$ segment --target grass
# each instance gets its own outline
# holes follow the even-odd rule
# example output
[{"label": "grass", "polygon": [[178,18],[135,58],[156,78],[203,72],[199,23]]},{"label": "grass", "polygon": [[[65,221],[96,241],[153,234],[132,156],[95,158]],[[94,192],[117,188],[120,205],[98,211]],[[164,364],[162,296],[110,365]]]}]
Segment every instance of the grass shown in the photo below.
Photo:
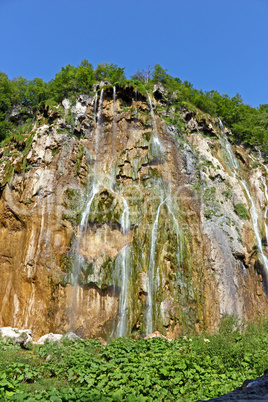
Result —
[{"label": "grass", "polygon": [[243,328],[234,317],[226,317],[222,320],[218,334],[189,337],[183,336],[171,341],[160,338],[136,341],[130,338],[116,338],[105,347],[97,340],[87,340],[77,343],[70,341],[33,346],[31,350],[22,350],[16,345],[0,343],[0,399],[18,401],[148,401],[194,401],[218,396],[229,391],[242,384],[245,379],[260,376],[267,367],[268,345],[268,320],[260,320]]}]

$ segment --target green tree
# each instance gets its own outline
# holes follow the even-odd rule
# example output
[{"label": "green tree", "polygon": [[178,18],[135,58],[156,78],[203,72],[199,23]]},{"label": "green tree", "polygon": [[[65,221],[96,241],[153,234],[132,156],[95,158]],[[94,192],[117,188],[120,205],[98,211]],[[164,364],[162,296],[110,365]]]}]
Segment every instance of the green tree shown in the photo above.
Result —
[{"label": "green tree", "polygon": [[84,93],[86,93],[90,91],[94,82],[94,72],[92,64],[87,61],[89,60],[82,60],[78,68],[77,67],[76,78],[78,90]]},{"label": "green tree", "polygon": [[17,77],[11,80],[12,95],[11,96],[12,105],[19,104],[23,103],[23,104],[27,105],[26,90],[27,90],[28,82],[24,77],[20,76]]},{"label": "green tree", "polygon": [[62,100],[72,94],[76,92],[77,88],[76,82],[76,78],[77,68],[69,64],[67,66],[63,67],[62,68],[60,72],[56,74],[54,80],[49,81],[49,91],[52,95],[53,98],[58,102]]},{"label": "green tree", "polygon": [[25,91],[25,97],[28,105],[35,106],[37,106],[48,98],[48,84],[41,79],[40,78],[36,78],[33,80],[28,82],[28,84]]},{"label": "green tree", "polygon": [[104,64],[99,64],[95,70],[94,75],[95,73],[95,78],[97,81],[101,81],[105,80],[109,81],[113,84],[117,83],[115,82],[123,83],[126,79],[124,71],[124,68],[118,67],[117,65],[109,63],[102,63]]},{"label": "green tree", "polygon": [[6,114],[9,107],[11,106],[12,102],[12,86],[10,81],[5,73],[1,72],[0,73],[0,141],[1,141],[5,138],[7,133],[11,127],[11,123],[6,120],[5,119]]},{"label": "green tree", "polygon": [[154,66],[154,70],[152,74],[152,81],[153,83],[157,83],[159,82],[166,86],[169,85],[172,78],[168,73],[167,75],[167,69],[163,69],[159,64],[157,64]]}]

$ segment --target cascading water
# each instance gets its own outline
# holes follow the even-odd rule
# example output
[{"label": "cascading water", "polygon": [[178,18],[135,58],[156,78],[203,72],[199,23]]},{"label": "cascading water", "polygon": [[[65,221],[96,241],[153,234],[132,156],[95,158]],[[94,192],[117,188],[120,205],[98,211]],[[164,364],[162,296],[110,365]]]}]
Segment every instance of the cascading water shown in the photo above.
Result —
[{"label": "cascading water", "polygon": [[152,103],[150,96],[147,91],[147,94],[150,107],[150,111],[152,119],[153,129],[153,147],[156,152],[161,154],[162,152],[162,146],[160,141],[158,137],[157,126]]},{"label": "cascading water", "polygon": [[148,270],[148,291],[147,302],[146,325],[146,333],[148,334],[153,331],[153,305],[155,289],[156,289],[155,282],[159,285],[160,280],[159,277],[159,272],[155,273],[155,257],[157,241],[158,223],[161,206],[166,202],[165,198],[159,205],[157,211],[155,220],[152,229],[151,237],[150,254]]},{"label": "cascading water", "polygon": [[228,159],[233,176],[239,180],[243,187],[246,193],[249,200],[251,206],[250,209],[250,213],[253,225],[253,228],[257,242],[257,246],[264,266],[268,275],[268,258],[264,255],[262,245],[261,237],[260,232],[258,226],[258,217],[257,210],[255,206],[254,202],[247,185],[245,181],[240,177],[237,171],[239,165],[231,147],[231,145],[224,131],[224,127],[220,119],[221,134],[224,140],[225,146],[227,153]]},{"label": "cascading water", "polygon": [[228,160],[233,174],[236,178],[237,174],[236,169],[239,167],[238,162],[234,154],[230,143],[224,130],[224,127],[221,120],[219,120],[220,130],[221,128],[221,134],[224,141],[224,145],[227,152],[228,158]]},{"label": "cascading water", "polygon": [[[119,320],[116,331],[116,335],[120,337],[121,336],[127,336],[128,312],[127,314],[128,306],[128,288],[129,274],[130,274],[129,270],[130,268],[127,262],[127,244],[121,251],[120,259],[121,259],[120,279],[121,285],[121,291],[119,299]],[[121,218],[121,226],[123,234],[126,234],[129,229],[129,208],[126,199],[122,197],[124,208]]]},{"label": "cascading water", "polygon": [[110,186],[111,190],[114,186],[115,182],[115,170],[116,148],[116,88],[114,85],[113,90],[113,115],[112,134],[112,154],[113,166],[111,170]]},{"label": "cascading water", "polygon": [[168,197],[166,205],[167,205],[168,210],[172,217],[174,223],[177,240],[177,251],[176,256],[177,254],[177,261],[179,265],[182,263],[182,257],[184,245],[184,240],[182,232],[174,213],[172,209],[172,201],[171,197]]},{"label": "cascading water", "polygon": [[[268,190],[266,182],[266,180],[263,176],[261,179],[264,186],[265,192],[265,196],[267,203],[265,210],[264,218],[265,220],[265,228],[266,242],[268,248],[268,226],[267,222],[268,212]],[[267,166],[263,164],[264,165],[262,165],[265,169],[268,176],[268,168]]]},{"label": "cascading water", "polygon": [[[97,110],[97,93],[94,99],[94,121],[96,122],[95,135],[95,160],[93,176],[93,183],[88,180],[87,191],[87,195],[86,199],[85,206],[81,213],[81,220],[78,229],[78,236],[75,242],[73,243],[71,252],[70,253],[73,257],[72,283],[74,287],[73,292],[73,296],[71,316],[71,324],[73,321],[73,309],[75,309],[75,304],[79,304],[79,291],[78,286],[79,276],[82,268],[85,263],[85,258],[81,255],[79,251],[82,237],[86,233],[88,225],[88,219],[90,214],[91,206],[95,196],[98,192],[99,187],[98,176],[98,169],[97,165],[99,145],[99,140],[101,128],[101,113],[103,98],[103,89],[102,89],[99,102],[98,113]],[[89,156],[86,150],[86,153],[89,160]]]}]

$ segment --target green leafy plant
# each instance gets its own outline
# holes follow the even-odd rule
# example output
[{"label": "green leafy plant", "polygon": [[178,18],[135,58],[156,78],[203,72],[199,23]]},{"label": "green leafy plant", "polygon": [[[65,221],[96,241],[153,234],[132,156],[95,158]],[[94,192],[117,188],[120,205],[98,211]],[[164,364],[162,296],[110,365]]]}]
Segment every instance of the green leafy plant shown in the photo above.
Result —
[{"label": "green leafy plant", "polygon": [[248,218],[248,213],[246,207],[245,208],[244,204],[240,203],[238,204],[236,204],[234,208],[235,213],[239,216],[239,218],[243,220],[247,220]]},{"label": "green leafy plant", "polygon": [[161,338],[154,338],[136,341],[130,338],[116,338],[105,347],[97,340],[87,340],[76,343],[63,337],[63,341],[33,346],[32,350],[23,350],[17,345],[0,342],[0,398],[16,401],[126,401],[157,401],[162,400],[193,401],[215,397],[227,392],[242,384],[245,379],[262,375],[267,366],[268,338],[268,320],[260,320],[245,327],[235,316],[224,316],[217,334],[190,337],[181,336],[171,341]]}]

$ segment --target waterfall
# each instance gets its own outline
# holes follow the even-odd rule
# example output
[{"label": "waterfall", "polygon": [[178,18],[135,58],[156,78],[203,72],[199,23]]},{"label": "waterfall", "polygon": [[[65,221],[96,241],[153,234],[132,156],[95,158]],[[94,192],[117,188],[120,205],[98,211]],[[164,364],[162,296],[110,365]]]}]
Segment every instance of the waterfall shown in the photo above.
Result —
[{"label": "waterfall", "polygon": [[112,133],[112,162],[113,164],[111,170],[110,182],[110,186],[111,190],[114,186],[115,184],[116,167],[115,169],[116,153],[116,86],[113,86],[113,114]]},{"label": "waterfall", "polygon": [[178,245],[177,252],[177,258],[178,264],[181,264],[182,262],[182,258],[184,243],[183,235],[180,227],[173,211],[172,210],[172,199],[169,197],[166,204],[169,212],[171,215],[176,229],[177,245]]},{"label": "waterfall", "polygon": [[250,202],[250,211],[251,219],[253,224],[253,228],[257,242],[257,246],[263,263],[266,271],[268,275],[268,258],[264,255],[262,245],[261,237],[260,232],[258,226],[258,215],[257,210],[255,206],[253,198],[252,198],[246,182],[240,177],[237,170],[238,170],[239,165],[231,147],[231,145],[224,131],[224,127],[223,126],[221,120],[220,121],[221,134],[224,140],[229,162],[233,176],[239,180],[243,187],[245,191]]},{"label": "waterfall", "polygon": [[153,331],[153,302],[155,290],[155,278],[158,285],[160,281],[159,274],[158,270],[155,276],[155,256],[157,241],[158,224],[160,211],[161,207],[166,201],[166,199],[159,204],[157,211],[155,220],[152,228],[151,241],[150,250],[150,254],[148,270],[148,287],[147,306],[148,310],[146,316],[146,333],[148,334]]},{"label": "waterfall", "polygon": [[104,90],[103,92],[103,88],[101,91],[98,110],[98,111],[96,116],[97,102],[97,96],[94,104],[94,115],[97,119],[96,123],[95,138],[95,156],[94,173],[92,187],[88,194],[86,204],[84,209],[81,215],[80,229],[80,233],[86,231],[87,229],[88,218],[90,213],[90,208],[95,196],[98,192],[99,187],[97,171],[97,163],[99,147],[99,134],[101,127],[101,118],[103,98]]},{"label": "waterfall", "polygon": [[153,129],[153,143],[154,147],[153,147],[157,153],[162,153],[162,146],[160,141],[158,137],[157,126],[153,109],[153,107],[151,99],[149,93],[147,92],[148,99],[150,107],[150,111],[152,119]]},{"label": "waterfall", "polygon": [[[127,300],[128,302],[128,292],[129,270],[129,265],[127,262],[127,255],[126,257],[127,249],[127,245],[121,250],[121,269],[120,271],[121,291],[119,299],[119,322],[116,331],[116,335],[120,337],[127,335],[128,317],[127,311],[128,309]],[[129,208],[126,199],[122,197],[124,208],[121,219],[121,225],[123,234],[126,234],[129,229]]]},{"label": "waterfall", "polygon": [[84,233],[87,229],[88,219],[90,212],[91,205],[93,201],[95,196],[98,192],[99,187],[98,183],[95,183],[93,182],[92,188],[89,194],[87,203],[81,215],[81,219],[80,226],[81,229]]},{"label": "waterfall", "polygon": [[113,90],[113,141],[112,146],[113,156],[114,156],[116,151],[115,147],[116,135],[116,102],[116,88],[114,85]]},{"label": "waterfall", "polygon": [[236,178],[236,169],[239,167],[238,162],[234,154],[230,143],[224,131],[224,127],[220,119],[219,118],[219,123],[221,131],[221,134],[224,140],[225,146],[225,148],[227,152],[229,162],[232,172]]},{"label": "waterfall", "polygon": [[[268,247],[268,227],[267,223],[268,209],[268,191],[267,187],[266,180],[263,176],[261,179],[264,186],[265,192],[265,196],[267,203],[265,210],[264,218],[265,220],[265,227],[266,243]],[[266,165],[262,164],[262,165],[265,169],[267,174],[268,174],[268,167]]]},{"label": "waterfall", "polygon": [[[101,119],[103,96],[103,88],[101,91],[98,109],[97,112],[97,93],[94,99],[94,120],[96,120],[95,133],[95,159],[93,176],[93,180],[92,184],[88,178],[87,191],[87,195],[85,204],[84,208],[81,213],[81,220],[78,229],[78,235],[75,241],[72,245],[70,253],[72,257],[73,261],[72,280],[73,285],[72,306],[70,306],[71,322],[73,322],[73,316],[75,309],[76,305],[80,304],[79,297],[79,290],[78,285],[79,275],[83,266],[85,262],[85,258],[81,255],[79,251],[82,237],[86,233],[88,225],[88,220],[90,213],[92,204],[95,196],[98,192],[99,188],[98,171],[97,163],[99,148],[99,134],[101,130]],[[88,154],[88,160],[90,157]]]}]

